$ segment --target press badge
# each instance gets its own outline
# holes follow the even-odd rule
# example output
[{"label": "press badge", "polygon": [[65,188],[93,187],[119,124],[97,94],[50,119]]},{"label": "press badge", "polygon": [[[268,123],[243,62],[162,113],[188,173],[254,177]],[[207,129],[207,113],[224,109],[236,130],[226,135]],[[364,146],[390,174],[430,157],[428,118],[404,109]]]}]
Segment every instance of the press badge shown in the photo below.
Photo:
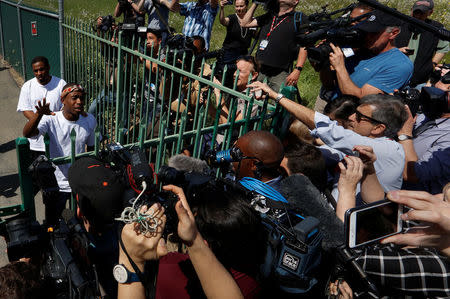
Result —
[{"label": "press badge", "polygon": [[268,41],[269,40],[265,39],[261,41],[259,46],[259,50],[263,50],[267,47],[268,43]]}]

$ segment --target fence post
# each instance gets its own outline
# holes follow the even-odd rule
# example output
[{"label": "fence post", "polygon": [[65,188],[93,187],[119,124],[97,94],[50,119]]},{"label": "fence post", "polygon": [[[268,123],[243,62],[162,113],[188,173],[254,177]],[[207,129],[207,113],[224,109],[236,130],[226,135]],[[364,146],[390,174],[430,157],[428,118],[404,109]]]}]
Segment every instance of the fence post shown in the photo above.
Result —
[{"label": "fence post", "polygon": [[17,4],[17,13],[19,33],[20,45],[21,52],[22,68],[22,74],[24,79],[26,80],[26,69],[24,51],[23,31],[21,19],[21,13],[20,6],[22,2],[22,0],[20,0]]},{"label": "fence post", "polygon": [[0,3],[0,39],[2,50],[2,56],[4,60],[5,58],[4,41],[3,33],[3,29],[1,15],[1,0]]},{"label": "fence post", "polygon": [[23,210],[28,210],[30,217],[34,220],[36,217],[33,186],[32,177],[28,170],[28,168],[31,163],[30,159],[31,155],[27,138],[20,137],[15,140],[16,145],[16,149],[18,166],[18,171],[22,203]]},{"label": "fence post", "polygon": [[115,126],[115,132],[116,134],[115,139],[118,140],[120,139],[120,131],[123,127],[124,116],[122,115],[123,111],[122,102],[126,99],[123,99],[123,60],[124,60],[122,48],[123,36],[122,31],[119,31],[118,38],[117,62],[117,73],[116,96],[116,112],[115,119],[116,117]]},{"label": "fence post", "polygon": [[63,27],[62,25],[64,21],[64,0],[59,0],[58,3],[58,7],[59,11],[58,13],[59,33],[59,43],[60,63],[60,79],[64,79],[65,68],[64,49],[64,36]]}]

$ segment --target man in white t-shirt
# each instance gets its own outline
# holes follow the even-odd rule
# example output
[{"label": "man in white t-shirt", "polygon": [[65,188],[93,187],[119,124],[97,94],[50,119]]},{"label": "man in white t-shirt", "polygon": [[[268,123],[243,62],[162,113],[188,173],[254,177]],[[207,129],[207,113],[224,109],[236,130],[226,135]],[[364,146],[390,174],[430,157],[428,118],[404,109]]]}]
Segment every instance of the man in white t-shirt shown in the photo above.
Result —
[{"label": "man in white t-shirt", "polygon": [[[48,132],[50,139],[50,158],[68,156],[71,154],[71,140],[70,136],[72,129],[76,132],[75,149],[76,154],[94,149],[96,121],[92,115],[84,112],[85,94],[83,87],[74,83],[69,83],[64,86],[61,96],[61,101],[63,105],[62,111],[52,112],[45,98],[36,105],[36,111],[24,127],[23,132],[24,136],[28,138],[34,136],[44,135]],[[57,198],[49,199],[45,202],[45,217],[48,224],[55,224],[65,206],[66,202],[70,197],[71,191],[67,177],[70,164],[57,165],[55,174],[60,190]]]},{"label": "man in white t-shirt", "polygon": [[[22,86],[17,107],[17,112],[23,112],[24,116],[29,120],[36,112],[36,108],[37,103],[45,98],[47,103],[49,104],[50,111],[60,111],[62,106],[61,99],[61,93],[63,86],[67,83],[63,80],[49,74],[50,66],[47,58],[42,56],[38,56],[32,59],[31,64],[35,78],[29,80]],[[32,156],[33,160],[39,155],[44,153],[45,149],[43,138],[43,136],[29,138],[30,148],[32,152]]]}]

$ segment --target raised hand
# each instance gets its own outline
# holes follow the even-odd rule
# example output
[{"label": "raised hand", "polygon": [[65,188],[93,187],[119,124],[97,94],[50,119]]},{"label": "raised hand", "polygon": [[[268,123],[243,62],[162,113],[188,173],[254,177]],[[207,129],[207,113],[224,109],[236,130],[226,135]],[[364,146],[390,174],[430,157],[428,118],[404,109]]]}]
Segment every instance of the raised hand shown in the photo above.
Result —
[{"label": "raised hand", "polygon": [[392,191],[388,193],[388,199],[392,201],[413,208],[410,211],[402,215],[402,220],[412,220],[426,222],[429,226],[418,228],[412,228],[406,233],[389,237],[383,240],[382,243],[394,243],[402,245],[406,245],[420,247],[434,247],[440,250],[449,257],[450,255],[450,203],[443,200],[443,194],[434,195],[421,191],[411,191],[401,190],[399,191]]},{"label": "raised hand", "polygon": [[44,97],[41,105],[41,101],[38,101],[38,105],[35,106],[36,110],[36,113],[40,115],[55,115],[55,113],[50,110],[50,103],[47,103],[45,98]]},{"label": "raised hand", "polygon": [[184,194],[183,190],[179,187],[172,185],[163,186],[164,190],[173,192],[178,197],[179,201],[176,203],[175,208],[179,219],[178,226],[178,235],[183,241],[187,246],[191,246],[196,238],[199,236],[199,233],[196,226],[194,217]]},{"label": "raised hand", "polygon": [[125,225],[122,231],[122,240],[128,253],[136,264],[141,264],[148,260],[158,259],[167,254],[167,249],[165,245],[164,239],[161,238],[166,222],[166,217],[164,213],[164,208],[158,203],[152,205],[150,209],[147,209],[146,205],[141,208],[141,213],[153,215],[153,219],[158,222],[158,226],[154,232],[144,234],[140,233],[139,227],[139,223],[132,223]]}]

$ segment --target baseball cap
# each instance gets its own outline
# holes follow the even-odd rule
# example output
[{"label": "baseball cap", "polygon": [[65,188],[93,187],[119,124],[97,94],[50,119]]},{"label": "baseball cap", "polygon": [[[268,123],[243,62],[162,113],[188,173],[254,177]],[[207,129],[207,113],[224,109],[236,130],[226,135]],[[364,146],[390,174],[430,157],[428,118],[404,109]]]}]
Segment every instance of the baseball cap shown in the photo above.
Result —
[{"label": "baseball cap", "polygon": [[83,215],[99,230],[113,223],[114,217],[121,212],[122,206],[122,197],[125,191],[125,187],[120,178],[107,164],[91,157],[83,157],[74,162],[69,169],[68,176],[68,181],[73,193],[78,196],[78,204]]},{"label": "baseball cap", "polygon": [[418,0],[420,1],[416,1],[413,6],[412,11],[420,10],[422,12],[427,12],[433,9],[434,8],[434,4],[433,0]]},{"label": "baseball cap", "polygon": [[378,32],[383,31],[386,27],[393,26],[398,26],[402,24],[401,20],[391,15],[385,13],[378,10],[373,10],[369,15],[366,20],[357,24],[355,28],[357,28],[365,32]]}]

